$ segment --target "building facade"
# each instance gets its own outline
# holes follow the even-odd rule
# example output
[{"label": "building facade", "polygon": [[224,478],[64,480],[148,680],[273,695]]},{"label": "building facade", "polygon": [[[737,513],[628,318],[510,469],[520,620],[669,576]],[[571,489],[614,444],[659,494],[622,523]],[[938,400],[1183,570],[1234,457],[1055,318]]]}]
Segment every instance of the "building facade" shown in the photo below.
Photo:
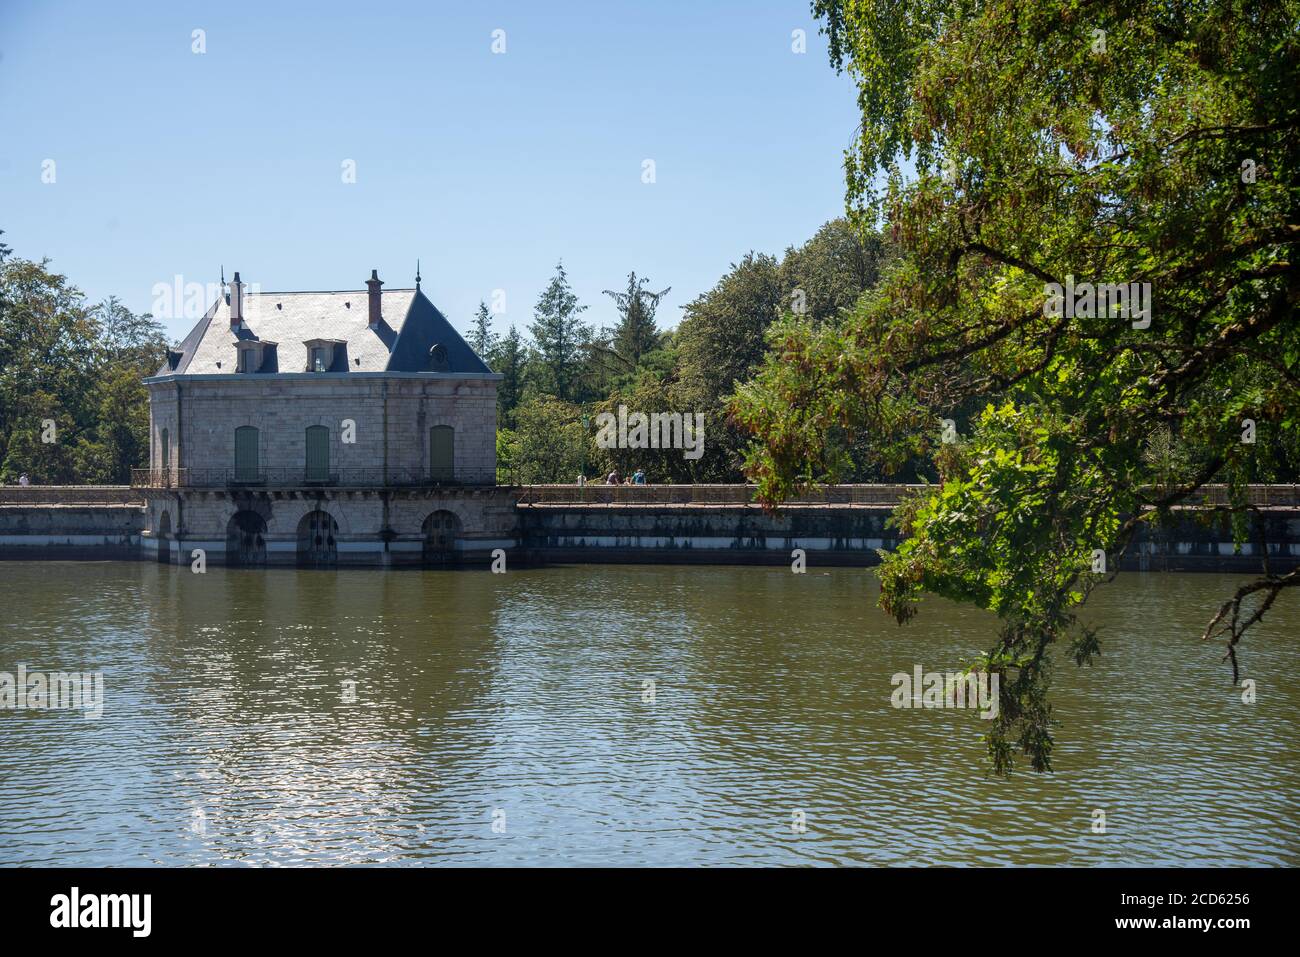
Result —
[{"label": "building facade", "polygon": [[146,384],[150,393],[151,465],[132,480],[146,491],[149,526],[142,539],[161,561],[189,561],[194,549],[203,549],[207,561],[234,565],[449,564],[476,560],[515,544],[513,496],[497,484],[495,442],[498,380],[418,287],[388,291],[373,270],[365,291],[253,293],[236,273],[229,287]]}]

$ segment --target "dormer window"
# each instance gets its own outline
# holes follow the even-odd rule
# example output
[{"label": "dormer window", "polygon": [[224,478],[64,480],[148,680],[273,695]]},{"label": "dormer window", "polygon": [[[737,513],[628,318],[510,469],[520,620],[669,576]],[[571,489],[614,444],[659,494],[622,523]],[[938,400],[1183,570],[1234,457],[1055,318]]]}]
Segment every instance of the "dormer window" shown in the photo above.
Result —
[{"label": "dormer window", "polygon": [[254,373],[262,371],[268,347],[274,347],[276,343],[266,340],[244,340],[236,343],[237,353],[236,373]]},{"label": "dormer window", "polygon": [[429,370],[436,372],[445,372],[449,371],[449,361],[447,349],[443,344],[435,344],[429,351]]},{"label": "dormer window", "polygon": [[306,371],[314,373],[330,371],[334,364],[336,355],[342,354],[346,344],[344,340],[322,339],[313,339],[304,342],[307,358]]}]

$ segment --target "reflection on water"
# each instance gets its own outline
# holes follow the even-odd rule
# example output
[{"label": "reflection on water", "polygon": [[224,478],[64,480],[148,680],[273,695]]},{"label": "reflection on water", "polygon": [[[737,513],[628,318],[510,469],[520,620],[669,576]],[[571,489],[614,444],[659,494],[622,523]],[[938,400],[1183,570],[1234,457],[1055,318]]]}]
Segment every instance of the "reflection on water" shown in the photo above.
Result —
[{"label": "reflection on water", "polygon": [[[749,568],[581,567],[486,573],[187,569],[141,563],[0,563],[0,670],[105,671],[105,713],[98,722],[69,711],[0,711],[0,864],[113,865],[388,863],[536,864],[1299,864],[1296,598],[1287,594],[1244,647],[1246,674],[1259,682],[1259,702],[1245,706],[1214,649],[1197,639],[1210,612],[1238,579],[1211,575],[1126,575],[1100,592],[1088,616],[1102,625],[1103,655],[1093,668],[1058,667],[1056,774],[995,780],[984,772],[981,719],[972,711],[896,710],[889,705],[894,672],[950,669],[988,645],[992,627],[983,614],[928,600],[917,622],[900,629],[873,606],[876,586],[869,572]],[[1105,810],[1107,834],[1091,833],[1095,809]],[[807,832],[791,829],[796,810],[806,815]]]}]

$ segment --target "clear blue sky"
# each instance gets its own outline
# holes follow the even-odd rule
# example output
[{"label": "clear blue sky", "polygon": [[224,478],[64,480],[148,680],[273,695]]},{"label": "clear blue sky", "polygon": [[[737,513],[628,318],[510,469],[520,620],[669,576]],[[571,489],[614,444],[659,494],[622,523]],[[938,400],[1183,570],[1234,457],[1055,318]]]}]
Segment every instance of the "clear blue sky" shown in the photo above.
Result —
[{"label": "clear blue sky", "polygon": [[[135,311],[148,311],[157,282],[216,282],[220,265],[267,290],[361,288],[373,267],[390,286],[411,286],[418,256],[426,291],[459,329],[466,330],[477,302],[505,289],[507,313],[496,322],[526,329],[533,305],[560,257],[596,325],[612,322],[612,303],[600,290],[621,287],[630,269],[673,291],[660,310],[661,326],[676,325],[683,304],[707,289],[748,250],[779,253],[843,211],[842,155],[858,122],[851,82],[831,70],[807,0],[732,2],[307,3],[35,2],[0,0],[0,229],[17,256],[47,258],[95,301],[114,293]],[[808,53],[791,53],[791,32],[806,30]],[[492,54],[492,31],[505,30],[506,54]],[[206,54],[191,52],[194,29],[206,32]],[[644,159],[655,161],[656,183],[641,182]],[[356,184],[341,182],[346,159],[356,161]],[[54,159],[56,183],[42,183],[42,163]],[[192,323],[179,318],[166,324],[178,336]]]}]

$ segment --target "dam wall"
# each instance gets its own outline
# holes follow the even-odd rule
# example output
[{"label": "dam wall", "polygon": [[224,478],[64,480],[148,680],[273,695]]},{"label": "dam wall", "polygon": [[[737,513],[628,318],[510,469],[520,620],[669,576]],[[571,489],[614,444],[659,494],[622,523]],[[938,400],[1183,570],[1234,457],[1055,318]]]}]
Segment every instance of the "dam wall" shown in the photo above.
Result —
[{"label": "dam wall", "polygon": [[[770,513],[744,499],[744,486],[681,486],[644,489],[551,487],[555,494],[540,494],[537,487],[468,489],[425,494],[385,495],[380,509],[376,492],[338,493],[314,503],[339,518],[337,564],[488,567],[495,548],[505,550],[512,564],[652,563],[789,565],[800,548],[808,566],[873,566],[901,540],[888,521],[898,494],[885,486],[831,487],[817,500],[799,502]],[[214,511],[210,524],[224,528],[228,515],[247,505],[212,494],[173,515],[132,489],[118,487],[6,488],[0,498],[0,559],[134,559],[188,563],[190,546],[210,549],[209,561],[224,562],[225,538],[187,534],[183,525],[197,521],[200,505]],[[1266,487],[1290,491],[1262,493],[1248,542],[1234,546],[1228,515],[1200,506],[1183,508],[1170,528],[1141,528],[1121,567],[1136,570],[1260,572],[1265,553],[1274,572],[1300,566],[1300,506],[1293,487]],[[293,548],[300,547],[301,503],[281,521],[277,510],[266,532],[277,563],[293,562]],[[433,507],[459,519],[442,530],[439,549],[431,548],[432,524],[419,519]]]},{"label": "dam wall", "polygon": [[[790,564],[795,549],[803,549],[808,565],[859,566],[879,564],[879,550],[894,550],[902,539],[888,523],[892,505],[791,505],[770,514],[753,505],[564,505],[520,505],[520,539],[528,561],[535,564],[619,562],[623,563]],[[1265,511],[1255,519],[1250,542],[1235,546],[1227,516],[1187,508],[1171,528],[1141,528],[1120,567],[1130,570],[1259,572],[1265,551],[1275,572],[1300,566],[1300,509],[1281,507]]]},{"label": "dam wall", "polygon": [[829,565],[864,565],[878,562],[877,550],[897,548],[897,530],[885,527],[893,506],[793,506],[770,514],[753,505],[558,506],[520,506],[520,538],[527,562],[538,564],[621,562],[625,563],[714,564],[790,564],[794,549],[804,549],[809,561]]},{"label": "dam wall", "polygon": [[31,558],[49,560],[71,559],[86,560],[131,559],[140,555],[141,536],[146,524],[146,509],[143,503],[135,504],[77,504],[9,505],[0,506],[0,560]]}]

